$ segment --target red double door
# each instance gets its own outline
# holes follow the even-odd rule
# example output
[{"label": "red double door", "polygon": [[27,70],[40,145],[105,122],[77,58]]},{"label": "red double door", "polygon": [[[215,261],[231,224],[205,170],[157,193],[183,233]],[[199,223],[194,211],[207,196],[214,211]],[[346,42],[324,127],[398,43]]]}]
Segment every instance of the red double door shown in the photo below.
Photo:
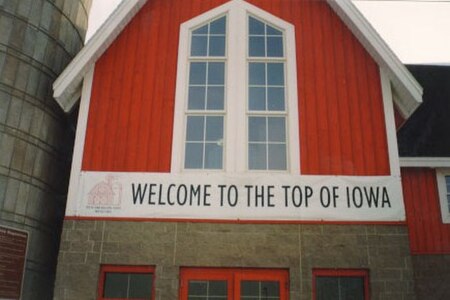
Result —
[{"label": "red double door", "polygon": [[217,268],[182,268],[180,274],[181,279],[180,300],[261,300],[265,299],[274,300],[288,300],[288,289],[289,275],[288,270],[278,269],[252,269],[230,268],[219,269]]}]

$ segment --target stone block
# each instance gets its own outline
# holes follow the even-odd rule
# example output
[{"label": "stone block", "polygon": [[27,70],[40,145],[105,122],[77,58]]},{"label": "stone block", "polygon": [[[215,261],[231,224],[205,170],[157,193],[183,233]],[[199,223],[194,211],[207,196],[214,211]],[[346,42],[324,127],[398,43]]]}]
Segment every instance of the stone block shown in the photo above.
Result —
[{"label": "stone block", "polygon": [[[7,45],[9,41],[10,36],[12,31],[13,25],[13,18],[5,14],[2,14],[0,18],[0,33],[1,31],[0,38],[0,43],[4,45]],[[2,69],[1,67],[0,70]]]},{"label": "stone block", "polygon": [[77,241],[88,241],[89,233],[90,232],[86,230],[72,229],[68,231],[68,238],[67,240],[72,242]]},{"label": "stone block", "polygon": [[2,155],[0,155],[0,166],[4,167],[9,168],[11,163],[11,160],[13,153],[15,138],[12,136],[6,133],[0,133],[2,137],[1,139],[2,143],[0,145],[0,153],[2,153]]},{"label": "stone block", "polygon": [[23,100],[20,99],[16,97],[13,97],[10,103],[9,109],[8,111],[7,122],[6,120],[7,125],[11,127],[16,128],[18,127],[20,121],[20,117],[22,112]]},{"label": "stone block", "polygon": [[25,158],[26,150],[27,146],[27,142],[24,141],[20,139],[16,139],[14,145],[13,153],[10,167],[15,170],[20,171],[22,170],[22,166]]},{"label": "stone block", "polygon": [[99,230],[94,230],[96,231],[90,231],[89,234],[89,240],[92,241],[102,241],[103,239],[103,232]]},{"label": "stone block", "polygon": [[64,252],[61,261],[65,264],[83,264],[86,262],[86,258],[87,254],[82,252]]},{"label": "stone block", "polygon": [[3,210],[10,212],[14,212],[15,210],[15,204],[19,190],[20,182],[17,180],[10,178],[8,182],[5,195],[5,199],[3,205]]}]

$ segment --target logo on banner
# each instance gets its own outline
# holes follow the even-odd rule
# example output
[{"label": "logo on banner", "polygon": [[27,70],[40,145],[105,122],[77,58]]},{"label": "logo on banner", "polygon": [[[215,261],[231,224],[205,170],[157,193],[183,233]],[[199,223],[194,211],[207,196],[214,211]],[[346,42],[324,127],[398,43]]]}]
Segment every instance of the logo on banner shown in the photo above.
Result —
[{"label": "logo on banner", "polygon": [[122,184],[118,181],[116,176],[107,175],[104,180],[94,185],[88,193],[87,209],[88,208],[100,210],[120,209],[122,202],[122,193],[123,189]]}]

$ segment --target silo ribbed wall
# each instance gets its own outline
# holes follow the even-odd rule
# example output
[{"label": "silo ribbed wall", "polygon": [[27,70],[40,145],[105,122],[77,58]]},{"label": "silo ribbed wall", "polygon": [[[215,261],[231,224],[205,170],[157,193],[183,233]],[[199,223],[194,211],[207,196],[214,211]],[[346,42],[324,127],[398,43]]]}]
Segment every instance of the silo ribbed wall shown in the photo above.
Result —
[{"label": "silo ribbed wall", "polygon": [[61,222],[64,214],[71,149],[67,119],[52,97],[52,83],[81,48],[84,40],[91,0],[0,0],[0,225],[26,230],[29,234],[26,264],[22,295],[22,299],[52,299],[54,275],[58,249]]}]

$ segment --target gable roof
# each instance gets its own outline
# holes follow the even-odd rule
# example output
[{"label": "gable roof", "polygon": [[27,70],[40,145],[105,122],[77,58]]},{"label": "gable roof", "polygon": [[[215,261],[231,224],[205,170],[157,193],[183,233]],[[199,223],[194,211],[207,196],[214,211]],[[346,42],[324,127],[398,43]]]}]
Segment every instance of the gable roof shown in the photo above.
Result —
[{"label": "gable roof", "polygon": [[[422,88],[359,11],[349,0],[327,0],[328,4],[340,17],[380,66],[385,69],[391,81],[392,86],[397,96],[394,100],[398,109],[405,118],[409,117],[420,104],[422,100]],[[81,91],[81,84],[85,75],[89,69],[108,48],[129,22],[148,0],[127,0],[122,2],[66,68],[53,84],[54,97],[65,112],[70,112],[78,101]],[[244,0],[231,0],[235,2]]]}]

